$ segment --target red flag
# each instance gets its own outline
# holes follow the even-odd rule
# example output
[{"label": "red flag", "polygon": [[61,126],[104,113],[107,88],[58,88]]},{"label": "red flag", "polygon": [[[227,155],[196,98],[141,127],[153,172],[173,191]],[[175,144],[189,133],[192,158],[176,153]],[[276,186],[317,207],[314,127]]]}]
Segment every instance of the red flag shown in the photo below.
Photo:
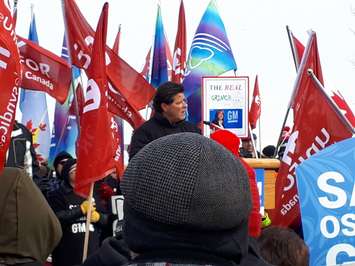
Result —
[{"label": "red flag", "polygon": [[255,129],[256,127],[257,122],[260,117],[261,113],[261,102],[259,89],[258,82],[258,76],[256,76],[254,85],[253,98],[249,113],[249,121],[251,128],[251,129]]},{"label": "red flag", "polygon": [[295,179],[295,167],[313,154],[334,143],[352,136],[352,132],[348,128],[330,103],[330,99],[326,95],[307,72],[309,68],[316,67],[320,68],[320,65],[312,61],[317,61],[317,56],[316,35],[313,33],[306,51],[306,57],[302,60],[308,63],[301,63],[297,93],[303,95],[296,95],[298,100],[297,111],[295,113],[293,130],[286,147],[276,181],[276,207],[272,215],[273,224],[287,226],[298,226],[300,222],[299,201]]},{"label": "red flag", "polygon": [[64,103],[67,97],[70,86],[71,78],[71,67],[65,60],[31,41],[17,35],[18,40],[18,44],[23,72],[21,87],[26,89],[42,91],[47,93],[53,97],[62,104]]},{"label": "red flag", "polygon": [[[139,110],[145,107],[150,101],[155,93],[155,89],[137,72],[118,56],[108,47],[106,47],[106,52],[109,58],[108,62],[106,64],[106,73],[112,83],[135,109]],[[72,63],[78,67],[86,69],[91,61],[90,55],[94,32],[87,22],[77,6],[73,0],[65,0],[65,11],[68,27],[67,26],[70,43]],[[144,94],[140,93],[143,89],[146,93]]]},{"label": "red flag", "polygon": [[[83,110],[85,103],[85,98],[83,93],[83,89],[80,83],[78,83],[75,94],[76,96],[76,100],[78,104],[77,109],[78,107],[78,112],[79,118],[81,118],[83,111]],[[74,98],[73,99],[69,108],[69,114],[72,115],[76,115],[76,104]]]},{"label": "red flag", "polygon": [[[113,86],[110,87],[109,94],[109,110],[129,122],[134,129],[140,126],[143,119],[137,110],[141,109],[149,103],[155,93],[155,89],[138,73],[108,47],[106,47],[106,54],[108,58],[106,65],[106,73]],[[64,0],[65,6],[65,12],[72,62],[76,67],[87,69],[91,62],[91,46],[93,39],[94,32],[89,25],[73,0]],[[115,104],[118,106],[113,106]]]},{"label": "red flag", "polygon": [[112,50],[117,54],[115,55],[119,55],[120,38],[121,32],[121,25],[120,23],[119,27],[114,43]]},{"label": "red flag", "polygon": [[172,76],[171,80],[174,82],[178,83],[182,83],[184,76],[186,65],[186,29],[185,12],[184,7],[183,0],[182,0],[180,6],[179,13],[178,28],[176,36],[174,51],[173,62]]},{"label": "red flag", "polygon": [[81,195],[88,196],[91,183],[103,178],[112,172],[114,168],[114,151],[112,146],[113,140],[111,125],[111,116],[108,111],[107,106],[107,98],[106,94],[108,87],[105,69],[105,48],[107,28],[108,4],[105,3],[99,20],[95,36],[92,52],[92,62],[87,70],[89,80],[85,96],[85,103],[82,116],[80,120],[80,135],[78,141],[78,155],[77,170],[75,184],[75,191]]},{"label": "red flag", "polygon": [[168,78],[168,80],[170,80],[172,76],[173,64],[173,59],[169,45],[169,44],[166,38],[165,34],[164,33],[165,50],[167,62]]},{"label": "red flag", "polygon": [[151,48],[150,48],[147,54],[145,59],[145,63],[141,72],[141,75],[147,80],[149,78],[150,66],[150,60],[151,52]]},{"label": "red flag", "polygon": [[307,75],[307,69],[311,69],[322,85],[324,84],[323,79],[322,70],[319,57],[317,43],[317,39],[315,34],[313,32],[307,47],[309,48],[304,55],[304,58],[302,58],[295,90],[294,89],[294,94],[292,97],[292,106],[294,113],[294,117],[295,117],[301,103],[301,102],[305,100],[305,92],[306,92],[304,88],[307,88],[308,79],[301,78],[302,75]]},{"label": "red flag", "polygon": [[354,127],[355,127],[355,117],[350,107],[345,100],[345,99],[341,94],[339,91],[332,91],[332,95],[333,94],[331,97],[337,106],[348,120],[350,124]]},{"label": "red flag", "polygon": [[113,116],[111,118],[111,126],[113,138],[113,148],[115,152],[114,157],[115,166],[117,175],[120,179],[122,177],[124,170],[124,165],[123,152],[121,148],[122,136],[118,125]]},{"label": "red flag", "polygon": [[0,78],[1,82],[0,97],[0,172],[3,168],[6,160],[6,153],[8,149],[16,113],[16,108],[18,99],[21,74],[21,68],[19,54],[16,42],[16,36],[12,18],[9,6],[5,5],[7,1],[0,1],[0,12],[1,16],[0,31]]},{"label": "red flag", "polygon": [[[344,114],[344,115],[353,126],[355,126],[355,117],[351,109],[339,91],[331,91],[332,95],[331,97],[337,106]],[[298,62],[301,62],[301,59],[303,55],[305,48],[303,44],[294,36],[292,32],[290,32],[292,38],[293,44],[296,50],[296,54]]]},{"label": "red flag", "polygon": [[293,44],[295,49],[296,57],[298,61],[298,65],[300,63],[305,49],[304,45],[292,34],[294,33],[291,33]]}]

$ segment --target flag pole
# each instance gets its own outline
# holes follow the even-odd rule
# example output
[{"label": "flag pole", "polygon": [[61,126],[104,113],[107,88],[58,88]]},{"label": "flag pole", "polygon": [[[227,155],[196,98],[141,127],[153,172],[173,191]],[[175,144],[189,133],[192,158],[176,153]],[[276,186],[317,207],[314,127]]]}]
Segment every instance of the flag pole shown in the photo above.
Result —
[{"label": "flag pole", "polygon": [[[92,203],[94,182],[92,182],[90,186],[90,193],[88,198],[89,204],[90,202],[86,217],[86,224],[85,231],[84,244],[82,261],[84,262],[86,260],[87,256],[88,247],[89,235],[90,221],[92,209]],[[64,23],[66,41],[68,52],[68,58],[70,66],[72,67],[71,53],[70,44],[69,46],[68,30],[67,21],[65,13],[65,0],[62,0],[62,8]],[[75,88],[74,87],[74,78],[73,71],[71,71],[72,73],[72,77],[71,86],[73,90],[74,101],[75,105],[75,111],[77,119],[78,134],[80,137],[80,119],[78,102]]]},{"label": "flag pole", "polygon": [[301,73],[300,69],[303,69],[305,64],[306,64],[305,59],[306,58],[308,58],[310,47],[309,49],[312,38],[312,34],[313,36],[314,32],[311,32],[311,35],[308,40],[307,44],[306,49],[302,57],[302,59],[298,69],[299,70],[297,73],[296,80],[294,84],[292,94],[289,102],[288,105],[287,111],[285,116],[277,142],[276,149],[275,147],[274,157],[276,157],[279,148],[281,144],[281,142],[280,140],[282,136],[282,130],[284,127],[286,123],[291,107],[292,104],[297,91],[298,85],[299,82],[301,77]]},{"label": "flag pole", "polygon": [[71,82],[71,86],[73,93],[73,98],[75,106],[75,112],[77,119],[78,135],[80,135],[80,122],[79,124],[80,119],[78,102],[75,88],[74,79],[75,78],[73,74],[72,67],[71,53],[71,49],[69,43],[67,25],[67,21],[65,13],[65,5],[64,0],[62,0],[62,8],[64,23],[64,31],[66,42],[67,47],[68,51],[68,58],[69,64],[71,67],[71,73],[72,77]]},{"label": "flag pole", "polygon": [[261,115],[260,115],[258,123],[259,129],[258,128],[259,134],[259,150],[261,156],[262,152],[261,146],[262,148],[261,143]]},{"label": "flag pole", "polygon": [[17,21],[17,10],[18,0],[14,0],[13,10],[11,11],[14,13],[12,13],[14,24],[14,28],[16,27]]},{"label": "flag pole", "polygon": [[257,152],[256,145],[254,140],[253,135],[250,124],[248,121],[248,126],[249,130],[252,143],[254,154],[255,152],[255,158],[259,159],[258,153]]},{"label": "flag pole", "polygon": [[321,92],[326,98],[327,100],[335,111],[338,116],[346,126],[352,133],[353,134],[355,134],[355,130],[351,123],[350,122],[341,112],[335,103],[328,95],[326,92],[324,87],[315,75],[312,69],[307,69],[307,73],[317,85]]},{"label": "flag pole", "polygon": [[300,63],[298,57],[299,59],[299,56],[292,37],[292,33],[291,30],[290,30],[288,25],[286,25],[286,29],[288,36],[292,53],[296,70],[296,72],[298,71]]},{"label": "flag pole", "polygon": [[86,260],[87,256],[89,240],[90,225],[91,221],[92,206],[93,194],[94,182],[92,182],[90,186],[90,190],[88,199],[89,205],[89,209],[88,207],[86,218],[86,222],[84,242],[83,254],[82,261],[83,262]]}]

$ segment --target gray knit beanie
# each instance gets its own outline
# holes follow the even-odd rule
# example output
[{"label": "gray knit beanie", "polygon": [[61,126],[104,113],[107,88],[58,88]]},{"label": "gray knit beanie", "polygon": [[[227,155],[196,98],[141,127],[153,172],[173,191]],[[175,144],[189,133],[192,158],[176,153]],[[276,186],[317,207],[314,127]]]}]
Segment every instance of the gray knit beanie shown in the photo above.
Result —
[{"label": "gray knit beanie", "polygon": [[201,230],[221,230],[235,228],[242,222],[247,222],[248,216],[251,209],[251,198],[247,173],[238,158],[223,147],[210,139],[194,133],[179,133],[160,138],[147,145],[132,158],[125,172],[121,186],[125,199],[125,208],[130,208],[142,216],[157,222],[169,225],[197,228]]}]

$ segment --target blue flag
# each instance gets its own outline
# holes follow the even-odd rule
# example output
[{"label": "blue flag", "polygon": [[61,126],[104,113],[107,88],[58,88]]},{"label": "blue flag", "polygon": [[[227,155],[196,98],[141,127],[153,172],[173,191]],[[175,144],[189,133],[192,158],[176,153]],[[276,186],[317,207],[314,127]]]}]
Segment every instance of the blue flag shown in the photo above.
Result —
[{"label": "blue flag", "polygon": [[[50,140],[50,132],[46,98],[46,94],[43,92],[27,90],[22,89],[20,95],[20,109],[22,113],[22,123],[32,132],[33,138],[33,144],[35,148],[37,155],[38,160],[41,161],[47,159],[49,154]],[[30,26],[28,39],[38,44],[38,37],[37,33],[36,26],[35,16],[33,15]]]},{"label": "blue flag", "polygon": [[[50,153],[48,161],[51,166],[55,158],[58,153],[65,151],[72,155],[75,159],[76,155],[75,150],[75,145],[78,134],[78,128],[76,116],[73,114],[69,114],[69,110],[72,102],[73,102],[73,88],[71,87],[66,102],[62,105],[57,102],[55,106],[54,121],[50,149]],[[69,56],[66,41],[65,35],[64,34],[62,49],[62,53],[61,57],[69,62]],[[72,76],[74,77],[74,85],[72,82],[71,86],[75,86],[78,84],[78,79],[80,76],[80,70],[74,66],[73,66],[72,70],[73,72]]]},{"label": "blue flag", "polygon": [[158,9],[157,14],[155,31],[154,46],[152,62],[151,81],[152,86],[156,88],[160,85],[168,80],[168,68],[166,50],[166,41],[162,19],[160,5],[158,5]]},{"label": "blue flag", "polygon": [[301,214],[304,238],[310,250],[310,265],[328,265],[326,266],[341,265],[351,263],[355,264],[355,188],[354,184],[355,170],[355,137],[341,141],[326,148],[312,156],[301,164],[296,169],[296,175],[298,191],[300,202]]},{"label": "blue flag", "polygon": [[194,123],[198,123],[201,122],[201,78],[204,76],[213,76],[220,75],[229,70],[236,70],[237,66],[229,43],[224,25],[216,7],[215,1],[212,0],[206,10],[201,20],[194,37],[190,50],[187,62],[187,69],[183,83],[185,90],[185,94],[188,101],[188,106],[189,120]]}]

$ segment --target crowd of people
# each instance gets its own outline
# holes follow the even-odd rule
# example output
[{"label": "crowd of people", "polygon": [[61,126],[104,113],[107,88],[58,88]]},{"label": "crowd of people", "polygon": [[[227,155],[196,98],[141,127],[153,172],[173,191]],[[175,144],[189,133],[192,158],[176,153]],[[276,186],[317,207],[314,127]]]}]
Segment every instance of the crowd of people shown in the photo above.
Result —
[{"label": "crowd of people", "polygon": [[[12,265],[35,266],[50,262],[54,266],[82,265],[86,266],[129,265],[291,265],[308,265],[309,251],[302,238],[290,229],[275,227],[268,224],[263,226],[258,193],[254,170],[242,158],[250,147],[244,146],[239,149],[241,140],[234,134],[224,129],[215,130],[209,138],[202,136],[199,128],[185,120],[187,106],[182,85],[167,81],[158,88],[153,101],[154,115],[133,133],[129,153],[129,163],[120,182],[114,173],[95,183],[93,200],[89,201],[76,194],[73,189],[76,175],[76,159],[66,152],[59,153],[54,162],[53,171],[47,171],[40,181],[36,181],[24,165],[8,164],[1,173],[0,200],[0,265]],[[114,226],[117,216],[113,214],[111,197],[122,194],[124,198],[124,213],[123,224],[120,234]],[[88,258],[82,263],[87,216],[90,220],[88,248]]]}]

